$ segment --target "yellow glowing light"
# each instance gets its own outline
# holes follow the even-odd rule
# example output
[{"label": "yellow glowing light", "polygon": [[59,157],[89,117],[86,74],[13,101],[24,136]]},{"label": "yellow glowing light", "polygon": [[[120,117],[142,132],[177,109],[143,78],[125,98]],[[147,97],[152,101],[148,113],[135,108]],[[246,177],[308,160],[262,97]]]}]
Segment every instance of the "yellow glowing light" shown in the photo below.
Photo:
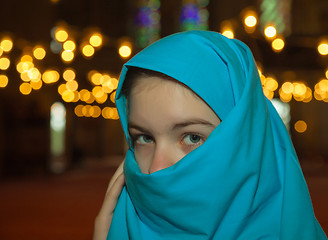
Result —
[{"label": "yellow glowing light", "polygon": [[66,62],[68,62],[72,61],[74,57],[74,53],[72,51],[68,51],[64,50],[61,54],[61,58]]},{"label": "yellow glowing light", "polygon": [[1,46],[0,47],[0,58],[2,56],[3,52],[3,50]]},{"label": "yellow glowing light", "polygon": [[87,57],[91,57],[94,53],[95,52],[94,48],[90,45],[86,44],[88,45],[83,46],[82,51],[83,54]]},{"label": "yellow glowing light", "polygon": [[44,48],[40,46],[36,46],[33,50],[33,54],[36,59],[41,60],[45,57],[46,53],[45,49]]},{"label": "yellow glowing light", "polygon": [[27,55],[23,55],[20,60],[22,62],[29,62],[33,63],[33,59],[32,56],[25,54]]},{"label": "yellow glowing light", "polygon": [[282,92],[282,87],[279,91],[279,95],[280,99],[284,102],[290,102],[292,98],[293,94],[292,96],[292,93],[287,93],[283,91]]},{"label": "yellow glowing light", "polygon": [[100,33],[96,33],[94,34],[90,37],[89,42],[93,47],[99,47],[102,43],[102,35]]},{"label": "yellow glowing light", "polygon": [[32,89],[37,90],[39,90],[42,86],[42,81],[40,80],[36,81],[31,81],[30,84],[32,88]]},{"label": "yellow glowing light", "polygon": [[83,105],[77,105],[74,110],[74,113],[79,117],[83,117],[83,115],[82,111]]},{"label": "yellow glowing light", "polygon": [[91,107],[91,105],[86,105],[82,107],[82,112],[83,116],[88,117],[92,116],[91,115],[90,113]]},{"label": "yellow glowing light", "polygon": [[90,97],[91,93],[87,90],[86,89],[82,89],[79,93],[80,93],[80,100],[83,101],[87,101]]},{"label": "yellow glowing light", "polygon": [[295,130],[300,133],[304,133],[307,129],[307,125],[305,121],[301,120],[298,120],[294,125]]},{"label": "yellow glowing light", "polygon": [[62,94],[62,99],[66,102],[72,102],[72,101],[74,98],[74,94],[73,92],[69,90],[65,90]]},{"label": "yellow glowing light", "polygon": [[78,82],[74,80],[69,80],[71,81],[67,81],[66,84],[66,88],[71,91],[76,91],[78,88]]},{"label": "yellow glowing light", "polygon": [[103,97],[104,93],[105,94],[101,86],[96,86],[92,89],[92,93],[96,99],[99,98]]},{"label": "yellow glowing light", "polygon": [[234,32],[231,30],[224,30],[222,33],[222,35],[226,36],[228,38],[233,39],[234,37]]},{"label": "yellow glowing light", "polygon": [[328,79],[328,68],[325,73],[326,78]]},{"label": "yellow glowing light", "polygon": [[86,103],[90,104],[94,102],[95,100],[95,98],[93,94],[90,94],[89,98],[85,101]]},{"label": "yellow glowing light", "polygon": [[43,79],[44,83],[47,83],[48,84],[57,82],[59,80],[60,76],[58,72],[54,70],[48,70],[46,71],[42,74],[42,81]]},{"label": "yellow glowing light", "polygon": [[5,75],[0,75],[0,88],[3,88],[7,86],[8,84],[8,77]]},{"label": "yellow glowing light", "polygon": [[20,75],[21,79],[26,82],[32,81],[31,80],[29,77],[28,72],[22,72]]},{"label": "yellow glowing light", "polygon": [[313,97],[312,96],[312,92],[311,88],[307,87],[304,100],[302,101],[306,103],[307,103],[311,101]]},{"label": "yellow glowing light", "polygon": [[98,85],[102,84],[103,80],[103,75],[101,73],[97,72],[96,72],[94,73],[93,73],[91,77],[91,81],[94,85]]},{"label": "yellow glowing light", "polygon": [[109,94],[105,93],[100,97],[96,98],[96,101],[100,104],[101,104],[107,101],[108,97],[108,95]]},{"label": "yellow glowing light", "polygon": [[74,69],[70,68],[66,69],[65,70],[63,73],[63,76],[64,80],[69,81],[74,80],[76,76]]},{"label": "yellow glowing light", "polygon": [[326,79],[322,79],[318,84],[319,87],[321,91],[326,92],[328,92],[328,80]]},{"label": "yellow glowing light", "polygon": [[271,100],[273,98],[274,94],[274,92],[268,89],[264,88],[263,91],[264,95],[269,99]]},{"label": "yellow glowing light", "polygon": [[315,91],[313,95],[314,95],[315,99],[319,101],[323,100],[323,96],[321,96],[326,94],[321,94],[316,91]]},{"label": "yellow glowing light", "polygon": [[13,43],[11,39],[6,37],[7,38],[3,38],[0,44],[0,46],[4,52],[9,52],[12,48],[13,47]]},{"label": "yellow glowing light", "polygon": [[98,118],[101,114],[101,110],[99,106],[93,106],[93,110],[91,116],[94,118]]},{"label": "yellow glowing light", "polygon": [[35,66],[34,65],[32,62],[19,62],[16,67],[17,71],[20,73],[26,72]]},{"label": "yellow glowing light", "polygon": [[120,56],[124,58],[126,58],[130,56],[132,52],[132,50],[130,46],[126,45],[122,45],[121,47],[120,45],[119,52]]},{"label": "yellow glowing light", "polygon": [[67,51],[71,51],[75,50],[76,46],[76,44],[71,40],[67,40],[69,41],[64,42],[63,47],[63,49]]},{"label": "yellow glowing light", "polygon": [[31,80],[34,79],[39,79],[40,75],[41,75],[38,69],[36,68],[32,68],[27,71],[28,76]]},{"label": "yellow glowing light", "polygon": [[319,53],[319,54],[323,55],[327,55],[328,53],[328,44],[327,42],[323,42],[319,44],[317,48],[317,49]]},{"label": "yellow glowing light", "polygon": [[252,15],[249,15],[245,17],[244,22],[247,27],[255,27],[257,23],[257,19],[256,16]]},{"label": "yellow glowing light", "polygon": [[66,41],[68,37],[68,33],[63,29],[57,29],[55,33],[55,37],[57,41],[62,42]]},{"label": "yellow glowing light", "polygon": [[116,91],[114,92],[110,95],[110,100],[114,103],[115,103]]},{"label": "yellow glowing light", "polygon": [[78,102],[80,100],[80,96],[78,91],[74,91],[74,100],[73,98],[72,102]]},{"label": "yellow glowing light", "polygon": [[27,95],[31,93],[32,89],[31,85],[28,83],[22,83],[19,88],[20,92],[24,95]]},{"label": "yellow glowing light", "polygon": [[306,90],[306,86],[302,83],[294,83],[293,86],[294,84],[294,89],[293,94],[297,96],[301,96],[305,95]]},{"label": "yellow glowing light", "polygon": [[1,70],[5,70],[9,68],[10,64],[10,60],[8,58],[4,57],[2,58],[0,58],[0,68]]},{"label": "yellow glowing light", "polygon": [[283,83],[281,88],[283,92],[287,94],[291,94],[294,90],[294,85],[290,82],[286,82],[284,83]]},{"label": "yellow glowing light", "polygon": [[66,84],[60,84],[60,86],[58,88],[58,93],[61,95],[63,95],[63,93],[66,89],[67,91]]},{"label": "yellow glowing light", "polygon": [[264,85],[266,89],[271,90],[269,91],[274,91],[278,88],[278,84],[277,80],[273,79],[275,78],[267,77]]},{"label": "yellow glowing light", "polygon": [[110,93],[115,89],[114,85],[112,80],[111,79],[106,81],[102,84],[103,91],[109,94]]},{"label": "yellow glowing light", "polygon": [[284,40],[281,38],[277,38],[273,40],[272,43],[272,47],[274,51],[279,52],[284,48],[285,44]]},{"label": "yellow glowing light", "polygon": [[277,33],[277,31],[275,27],[271,25],[267,26],[264,30],[264,33],[266,37],[271,38],[275,37]]}]

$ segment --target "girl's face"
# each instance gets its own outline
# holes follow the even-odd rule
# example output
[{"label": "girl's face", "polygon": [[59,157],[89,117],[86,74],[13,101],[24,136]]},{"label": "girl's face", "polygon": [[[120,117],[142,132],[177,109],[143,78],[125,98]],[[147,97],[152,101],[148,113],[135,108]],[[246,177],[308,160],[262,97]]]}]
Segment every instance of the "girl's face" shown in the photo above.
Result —
[{"label": "girl's face", "polygon": [[137,79],[136,85],[132,87],[129,97],[129,112],[128,116],[130,137],[133,143],[136,160],[140,168],[142,173],[150,174],[173,165],[181,159],[187,154],[204,143],[210,134],[220,122],[220,120],[210,107],[190,90],[176,82],[156,77],[146,77]]}]

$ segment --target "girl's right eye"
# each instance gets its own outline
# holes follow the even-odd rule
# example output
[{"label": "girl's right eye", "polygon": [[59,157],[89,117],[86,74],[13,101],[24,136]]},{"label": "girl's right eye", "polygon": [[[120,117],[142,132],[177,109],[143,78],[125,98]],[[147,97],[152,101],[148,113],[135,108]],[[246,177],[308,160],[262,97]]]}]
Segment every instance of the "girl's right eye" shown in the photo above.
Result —
[{"label": "girl's right eye", "polygon": [[134,140],[134,144],[148,144],[153,142],[153,138],[151,136],[145,135],[139,135],[133,138]]}]

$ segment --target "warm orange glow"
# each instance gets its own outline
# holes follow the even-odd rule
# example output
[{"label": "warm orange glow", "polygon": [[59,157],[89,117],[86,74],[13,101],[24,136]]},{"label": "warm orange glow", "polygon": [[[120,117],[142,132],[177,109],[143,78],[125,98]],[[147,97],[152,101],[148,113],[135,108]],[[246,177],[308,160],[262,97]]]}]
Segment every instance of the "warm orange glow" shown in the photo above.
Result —
[{"label": "warm orange glow", "polygon": [[76,46],[76,44],[71,40],[67,40],[69,41],[64,42],[63,47],[63,49],[67,51],[71,51],[75,50]]},{"label": "warm orange glow", "polygon": [[279,52],[282,51],[283,47],[284,49],[285,44],[284,40],[281,38],[277,38],[273,40],[272,43],[272,48],[275,52]]},{"label": "warm orange glow", "polygon": [[98,85],[102,84],[103,80],[103,76],[102,74],[98,72],[94,72],[91,76],[91,81],[94,85]]},{"label": "warm orange glow", "polygon": [[27,72],[29,79],[34,80],[39,80],[41,75],[38,69],[36,68],[32,68],[27,71]]},{"label": "warm orange glow", "polygon": [[276,36],[277,32],[276,28],[272,25],[267,26],[264,30],[264,33],[267,38],[274,38]]},{"label": "warm orange glow", "polygon": [[62,94],[62,99],[66,102],[72,102],[74,98],[74,96],[75,96],[73,92],[69,90],[65,90]]},{"label": "warm orange glow", "polygon": [[3,52],[3,50],[1,46],[0,47],[0,58],[2,56]]},{"label": "warm orange glow", "polygon": [[37,90],[39,90],[42,86],[42,81],[40,80],[36,81],[31,81],[30,84],[32,88],[32,89]]},{"label": "warm orange glow", "polygon": [[11,51],[12,47],[13,49],[13,41],[8,37],[6,37],[2,39],[0,43],[0,46],[4,52],[8,52]]},{"label": "warm orange glow", "polygon": [[328,79],[328,68],[325,73],[326,78]]},{"label": "warm orange glow", "polygon": [[108,94],[106,93],[105,93],[100,97],[96,98],[96,101],[100,104],[102,104],[106,102],[108,98]]},{"label": "warm orange glow", "polygon": [[8,77],[5,75],[0,75],[0,88],[3,88],[7,86],[8,84]]},{"label": "warm orange glow", "polygon": [[66,84],[66,88],[71,91],[76,91],[78,88],[78,82],[74,80],[69,80],[71,81],[67,81]]},{"label": "warm orange glow", "polygon": [[32,89],[31,85],[28,83],[22,83],[19,88],[20,92],[24,95],[27,95],[31,93]]},{"label": "warm orange glow", "polygon": [[17,71],[20,73],[26,72],[35,66],[34,65],[32,62],[19,62],[16,67]]},{"label": "warm orange glow", "polygon": [[305,121],[301,120],[298,120],[294,125],[295,130],[300,133],[304,133],[307,129],[307,125]]},{"label": "warm orange glow", "polygon": [[293,92],[294,90],[294,85],[290,82],[286,82],[284,83],[283,83],[281,88],[284,93],[289,94]]},{"label": "warm orange glow", "polygon": [[267,77],[265,80],[264,87],[269,90],[271,91],[275,91],[278,87],[278,83],[276,79],[275,81],[275,79],[271,77]]},{"label": "warm orange glow", "polygon": [[40,46],[36,46],[33,50],[33,54],[36,59],[41,60],[45,57],[46,53],[45,49],[44,48]]},{"label": "warm orange glow", "polygon": [[101,110],[99,106],[94,106],[92,107],[93,109],[91,116],[94,118],[98,118],[101,114]]},{"label": "warm orange glow", "polygon": [[72,61],[74,57],[74,53],[72,51],[68,51],[64,50],[61,54],[61,57],[63,61],[68,62]]},{"label": "warm orange glow", "polygon": [[255,15],[249,15],[247,16],[246,16],[244,20],[244,24],[248,27],[255,27],[257,23],[257,19]]},{"label": "warm orange glow", "polygon": [[119,53],[121,57],[126,58],[130,56],[132,52],[132,50],[130,46],[126,45],[121,45],[119,49]]},{"label": "warm orange glow", "polygon": [[90,37],[89,42],[93,47],[97,47],[101,46],[102,42],[102,35],[99,33],[95,33]]},{"label": "warm orange glow", "polygon": [[42,79],[44,82],[45,83],[49,84],[57,82],[59,80],[60,76],[58,72],[54,70],[49,70],[45,71],[42,75]]},{"label": "warm orange glow", "polygon": [[114,92],[110,95],[110,100],[114,103],[115,103],[116,91]]},{"label": "warm orange glow", "polygon": [[223,35],[228,38],[233,39],[234,37],[234,33],[232,29],[227,29],[223,31],[222,34]]},{"label": "warm orange glow", "polygon": [[22,72],[20,75],[21,79],[26,82],[32,81],[31,80],[29,77],[28,72]]},{"label": "warm orange glow", "polygon": [[92,93],[96,99],[98,98],[102,98],[105,93],[104,92],[101,86],[96,86],[92,89]]},{"label": "warm orange glow", "polygon": [[83,116],[88,117],[90,117],[91,116],[90,111],[92,107],[90,106],[92,105],[86,105],[82,107],[82,112]]},{"label": "warm orange glow", "polygon": [[106,107],[104,108],[103,108],[102,112],[102,116],[106,119],[112,119],[116,120],[119,119],[119,116],[116,108]]},{"label": "warm orange glow", "polygon": [[69,81],[74,80],[76,76],[74,69],[70,68],[68,68],[64,70],[63,75],[64,80]]},{"label": "warm orange glow", "polygon": [[83,115],[82,111],[83,105],[77,105],[74,110],[74,113],[79,117],[83,117]]},{"label": "warm orange glow", "polygon": [[33,60],[32,56],[31,56],[27,54],[26,54],[22,56],[20,60],[22,61],[20,62],[31,62],[32,64]]},{"label": "warm orange glow", "polygon": [[56,40],[60,42],[62,42],[66,41],[68,37],[68,33],[63,29],[56,29],[55,36]]},{"label": "warm orange glow", "polygon": [[67,84],[60,84],[58,88],[58,92],[61,96],[66,89],[67,91],[66,85]]},{"label": "warm orange glow", "polygon": [[90,45],[86,44],[88,45],[83,46],[82,51],[83,55],[87,57],[91,57],[94,53],[95,52],[94,48]]},{"label": "warm orange glow", "polygon": [[274,92],[268,89],[264,88],[263,91],[264,95],[269,99],[271,100],[274,96]]},{"label": "warm orange glow", "polygon": [[328,53],[328,42],[322,42],[318,45],[317,49],[320,55],[327,55]]},{"label": "warm orange glow", "polygon": [[0,59],[0,68],[1,70],[5,70],[9,68],[10,64],[10,62],[9,58],[5,57],[1,58]]}]

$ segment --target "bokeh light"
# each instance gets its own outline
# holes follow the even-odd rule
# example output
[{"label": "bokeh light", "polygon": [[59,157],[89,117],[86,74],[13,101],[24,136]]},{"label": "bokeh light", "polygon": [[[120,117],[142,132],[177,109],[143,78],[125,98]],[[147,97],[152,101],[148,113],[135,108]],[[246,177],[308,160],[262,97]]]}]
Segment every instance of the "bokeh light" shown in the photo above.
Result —
[{"label": "bokeh light", "polygon": [[11,50],[13,47],[13,40],[12,42],[11,38],[7,37],[5,37],[1,40],[0,45],[1,49],[5,52],[7,52],[11,51]]},{"label": "bokeh light", "polygon": [[126,58],[130,56],[132,52],[132,50],[130,46],[126,45],[121,45],[119,48],[119,53],[121,57]]},{"label": "bokeh light", "polygon": [[5,57],[1,57],[3,58],[0,58],[0,69],[2,70],[6,70],[8,69],[10,65],[10,61],[9,58]]},{"label": "bokeh light", "polygon": [[285,45],[285,43],[283,39],[281,38],[277,38],[273,40],[272,43],[272,49],[276,52],[278,52],[282,51]]},{"label": "bokeh light", "polygon": [[3,88],[7,86],[8,84],[8,77],[7,76],[2,74],[1,76],[0,74],[0,88]]},{"label": "bokeh light", "polygon": [[276,28],[272,25],[270,25],[266,27],[265,26],[264,33],[267,38],[274,38],[276,36],[277,32]]},{"label": "bokeh light", "polygon": [[307,125],[305,121],[301,120],[298,120],[294,125],[295,130],[300,133],[304,133],[307,129]]},{"label": "bokeh light", "polygon": [[102,45],[103,38],[101,34],[99,33],[95,33],[90,37],[89,41],[90,45],[94,47],[98,47]]},{"label": "bokeh light", "polygon": [[33,51],[33,55],[36,59],[41,60],[46,56],[46,52],[44,48],[41,46],[38,46],[34,47]]},{"label": "bokeh light", "polygon": [[59,28],[57,28],[55,32],[55,37],[58,42],[63,42],[67,40],[68,36],[68,34],[66,30]]},{"label": "bokeh light", "polygon": [[328,53],[328,42],[322,42],[318,45],[317,49],[320,55],[327,55]]}]

